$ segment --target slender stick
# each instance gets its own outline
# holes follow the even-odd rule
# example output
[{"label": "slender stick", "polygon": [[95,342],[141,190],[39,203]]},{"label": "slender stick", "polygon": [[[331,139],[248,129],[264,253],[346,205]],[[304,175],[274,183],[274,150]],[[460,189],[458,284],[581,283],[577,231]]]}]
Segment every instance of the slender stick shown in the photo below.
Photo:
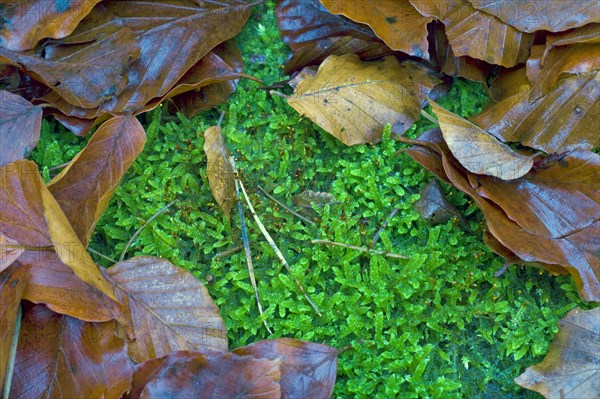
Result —
[{"label": "slender stick", "polygon": [[119,259],[120,262],[123,261],[126,254],[130,246],[135,239],[141,232],[144,228],[148,226],[154,219],[164,212],[174,204],[177,200],[173,200],[148,219],[133,235],[128,242],[125,247]]},{"label": "slender stick", "polygon": [[[318,308],[307,294],[297,278],[293,276],[291,268],[274,242],[272,238],[260,220],[253,207],[249,199],[242,181],[236,179],[236,183],[238,183],[243,195],[250,210],[257,224],[263,235],[275,253],[294,281],[295,284],[302,293],[311,306],[319,316],[322,316]],[[232,166],[234,170],[234,174],[237,176],[235,164],[232,156],[231,158]]]},{"label": "slender stick", "polygon": [[114,264],[119,262],[97,251],[90,247],[88,247],[87,250],[92,253],[105,259],[113,263]]},{"label": "slender stick", "polygon": [[[268,324],[263,311],[262,306],[258,292],[253,266],[252,260],[252,256],[250,250],[249,240],[247,234],[244,218],[244,212],[242,206],[240,191],[239,186],[238,179],[235,179],[236,195],[237,193],[238,200],[237,202],[243,241],[246,259],[249,272],[250,278],[254,291],[257,303],[258,309],[264,324],[268,332],[272,335],[272,332]],[[233,156],[230,159],[234,168],[234,172],[236,171],[235,166],[233,160]]]},{"label": "slender stick", "polygon": [[4,387],[3,392],[2,399],[8,399],[10,391],[11,386],[12,376],[14,372],[14,365],[16,357],[17,347],[20,330],[21,327],[22,309],[21,305],[19,303],[17,310],[13,334],[9,350],[7,367],[5,375]]},{"label": "slender stick", "polygon": [[375,250],[363,247],[354,246],[342,243],[325,240],[315,239],[317,240],[311,240],[311,243],[316,244],[323,244],[334,245],[363,252],[386,256],[387,257],[403,259],[410,259],[406,256],[394,253],[387,252]]},{"label": "slender stick", "polygon": [[370,246],[369,249],[372,249],[379,239],[382,231],[386,228],[388,224],[390,219],[394,217],[399,210],[398,206],[392,210],[392,211],[381,226],[376,233],[373,238]]},{"label": "slender stick", "polygon": [[217,255],[214,255],[212,259],[215,260],[234,253],[238,251],[244,247],[242,246],[236,246],[232,248],[231,248],[216,254]]},{"label": "slender stick", "polygon": [[282,203],[268,193],[260,186],[258,186],[258,189],[262,192],[270,199],[283,208],[294,215],[295,216],[312,225],[316,225],[314,222],[296,212]]}]

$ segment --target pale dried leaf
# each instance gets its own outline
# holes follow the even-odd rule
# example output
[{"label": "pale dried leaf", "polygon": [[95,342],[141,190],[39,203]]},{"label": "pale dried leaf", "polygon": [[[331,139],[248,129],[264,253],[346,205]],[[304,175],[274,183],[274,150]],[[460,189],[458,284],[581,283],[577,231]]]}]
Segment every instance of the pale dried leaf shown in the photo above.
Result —
[{"label": "pale dried leaf", "polygon": [[237,199],[235,189],[234,173],[229,159],[230,155],[223,138],[220,126],[211,126],[205,131],[204,136],[205,140],[204,145],[204,150],[207,157],[207,175],[213,196],[223,211],[228,219],[232,209]]},{"label": "pale dried leaf", "polygon": [[20,96],[4,90],[0,90],[0,158],[0,165],[4,165],[11,162],[22,159],[32,151],[38,143],[41,127],[42,111],[41,107],[35,106]]},{"label": "pale dried leaf", "polygon": [[17,242],[4,235],[0,232],[0,272],[1,272],[11,265],[14,261],[18,259],[20,255],[25,251],[24,247]]}]

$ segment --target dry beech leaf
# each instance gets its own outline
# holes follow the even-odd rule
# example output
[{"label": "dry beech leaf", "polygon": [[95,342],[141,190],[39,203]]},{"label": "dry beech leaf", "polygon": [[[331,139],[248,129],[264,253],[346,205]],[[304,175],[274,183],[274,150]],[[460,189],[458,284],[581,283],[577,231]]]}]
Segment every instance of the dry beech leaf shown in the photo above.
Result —
[{"label": "dry beech leaf", "polygon": [[532,32],[543,30],[554,32],[563,31],[585,25],[594,22],[600,22],[600,9],[596,2],[585,0],[571,0],[567,1],[553,0],[526,2],[516,2],[512,0],[468,0],[471,5],[477,9],[494,16],[523,32]]},{"label": "dry beech leaf", "polygon": [[19,64],[37,80],[45,84],[70,105],[86,108],[95,108],[122,92],[126,85],[128,76],[125,72],[132,62],[140,56],[140,50],[135,33],[117,19],[111,19],[111,15],[106,12],[104,6],[100,5],[77,27],[72,36],[59,41],[46,44],[42,51],[14,52],[0,48],[0,55],[5,57]]},{"label": "dry beech leaf", "polygon": [[515,382],[525,388],[538,392],[548,399],[595,399],[600,397],[600,308],[584,311],[576,307],[558,322],[559,330],[552,342],[548,353],[542,362],[527,368],[525,372],[516,378]]},{"label": "dry beech leaf", "polygon": [[10,347],[14,336],[16,319],[22,296],[23,291],[26,285],[29,275],[29,266],[17,265],[15,264],[2,272],[0,276],[0,386],[4,383],[10,352]]},{"label": "dry beech leaf", "polygon": [[281,338],[273,340],[263,340],[231,351],[240,355],[249,355],[261,359],[280,360],[281,378],[280,382],[282,398],[330,398],[334,388],[337,370],[337,358],[339,351],[331,346],[288,338]]},{"label": "dry beech leaf", "polygon": [[545,55],[558,46],[564,46],[576,44],[596,44],[600,43],[600,24],[596,23],[592,23],[582,27],[564,32],[551,33],[546,36],[546,47],[542,61],[543,62]]},{"label": "dry beech leaf", "polygon": [[2,106],[0,109],[0,165],[4,165],[11,162],[22,159],[36,146],[39,139],[41,126],[42,112],[41,107],[35,106],[20,96],[4,90],[0,90],[0,102]]},{"label": "dry beech leaf", "polygon": [[490,64],[495,64],[507,67],[511,67],[526,60],[529,54],[529,50],[533,40],[533,34],[524,33],[486,13],[475,9],[467,0],[438,1],[432,2],[416,0],[409,1],[423,16],[438,18],[445,26],[445,31],[455,56],[469,56],[486,62]]},{"label": "dry beech leaf", "polygon": [[47,38],[59,39],[68,35],[77,27],[79,23],[92,9],[100,0],[55,1],[39,0],[26,0],[5,4],[0,11],[0,17],[3,21],[0,33],[0,45],[11,50],[20,51],[32,48],[42,39]]},{"label": "dry beech leaf", "polygon": [[286,97],[289,104],[300,113],[307,116],[329,133],[348,145],[379,142],[384,125],[390,123],[392,132],[399,135],[403,134],[418,118],[426,97],[433,88],[441,82],[432,71],[416,63],[407,61],[400,64],[394,57],[386,57],[382,62],[363,62],[355,55],[329,56],[320,66],[315,76],[306,76],[298,85],[292,95]]},{"label": "dry beech leaf", "polygon": [[283,40],[292,50],[292,56],[286,63],[284,73],[289,74],[310,65],[318,65],[330,55],[357,54],[362,60],[377,59],[391,54],[392,50],[367,27],[363,25],[338,15],[333,15],[317,0],[283,0],[278,3],[276,10],[277,21]]},{"label": "dry beech leaf", "polygon": [[518,142],[530,147],[542,150],[547,153],[562,152],[578,148],[592,149],[600,143],[597,115],[600,115],[600,103],[597,95],[600,83],[600,74],[596,71],[560,79],[548,94],[542,95],[537,87],[531,86],[528,81],[525,68],[518,68],[501,76],[492,84],[491,91],[495,102],[491,102],[478,114],[469,119],[483,129],[503,141]]},{"label": "dry beech leaf", "polygon": [[321,0],[322,4],[333,14],[341,14],[357,22],[367,24],[378,37],[382,39],[391,49],[401,51],[410,55],[428,59],[428,44],[427,37],[428,33],[427,24],[433,19],[422,15],[406,0],[380,0],[375,2],[368,0],[357,0],[353,1],[341,0]]},{"label": "dry beech leaf", "polygon": [[430,100],[431,107],[437,116],[443,136],[451,152],[466,169],[473,173],[494,176],[504,180],[516,179],[526,174],[533,167],[533,157],[519,154],[506,145],[471,122],[447,110]]},{"label": "dry beech leaf", "polygon": [[18,259],[24,251],[26,249],[16,241],[11,239],[0,233],[0,272],[1,272],[11,265],[14,261]]},{"label": "dry beech leaf", "polygon": [[124,308],[124,312],[133,329],[135,340],[129,343],[129,354],[137,364],[153,358],[164,356],[174,351],[210,349],[227,350],[226,330],[217,308],[204,286],[189,272],[163,259],[151,257],[135,257],[130,260],[118,263],[108,269]]},{"label": "dry beech leaf", "polygon": [[22,323],[15,364],[15,370],[11,391],[11,397],[18,398],[118,398],[130,389],[133,370],[133,364],[127,353],[125,342],[115,334],[115,322],[95,323],[88,323],[68,316],[57,314],[41,305],[36,305],[25,314]]},{"label": "dry beech leaf", "polygon": [[62,262],[69,266],[79,278],[97,289],[112,299],[117,300],[113,288],[103,275],[81,242],[78,238],[69,221],[57,202],[48,189],[42,185],[40,190],[43,204],[44,213],[47,223],[50,236],[55,250]]},{"label": "dry beech leaf", "polygon": [[280,378],[279,360],[256,359],[250,356],[240,356],[233,353],[206,350],[199,352],[180,351],[159,359],[152,359],[138,366],[134,375],[133,386],[129,398],[160,399],[170,397],[193,398],[215,398],[279,399],[283,397],[278,382]]},{"label": "dry beech leaf", "polygon": [[44,247],[52,246],[46,221],[44,217],[41,193],[42,181],[35,163],[27,160],[20,160],[0,167],[0,233],[18,242],[22,245],[33,247],[40,246]]},{"label": "dry beech leaf", "polygon": [[90,238],[96,223],[104,212],[121,179],[127,170],[143,149],[146,138],[144,129],[135,117],[129,116],[117,116],[110,119],[100,126],[83,150],[74,157],[65,169],[48,183],[48,188],[68,218],[74,230],[84,247]]},{"label": "dry beech leaf", "polygon": [[220,126],[210,126],[204,133],[205,142],[204,143],[204,151],[207,157],[207,175],[213,196],[223,211],[228,219],[232,209],[236,201],[235,183],[233,170],[229,159],[230,155],[228,150],[225,145]]}]

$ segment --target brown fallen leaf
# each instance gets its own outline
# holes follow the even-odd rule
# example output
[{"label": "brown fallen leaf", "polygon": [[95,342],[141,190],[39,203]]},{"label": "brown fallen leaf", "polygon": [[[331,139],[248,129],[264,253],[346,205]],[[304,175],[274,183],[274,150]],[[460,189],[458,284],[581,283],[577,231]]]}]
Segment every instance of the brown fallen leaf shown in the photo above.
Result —
[{"label": "brown fallen leaf", "polygon": [[221,121],[220,119],[218,126],[212,126],[207,129],[204,134],[204,149],[207,159],[207,167],[206,171],[209,182],[211,193],[229,220],[231,211],[237,199],[235,187],[235,182],[234,173],[230,161],[230,155],[223,138],[220,125]]},{"label": "brown fallen leaf", "polygon": [[437,179],[433,179],[423,187],[418,194],[422,197],[413,204],[413,205],[423,220],[433,225],[442,224],[447,222],[453,217],[462,218],[457,209],[447,199]]},{"label": "brown fallen leaf", "polygon": [[456,159],[468,170],[473,173],[494,176],[504,180],[516,179],[526,174],[533,167],[533,157],[519,154],[506,145],[471,122],[447,110],[430,100],[429,102],[433,111],[437,116],[442,134],[450,150]]},{"label": "brown fallen leaf", "polygon": [[401,51],[410,55],[429,60],[427,38],[428,34],[427,25],[433,19],[422,15],[406,0],[381,0],[374,2],[367,0],[346,1],[342,0],[321,0],[322,4],[333,14],[341,14],[354,21],[368,25],[378,37],[382,39],[391,49]]},{"label": "brown fallen leaf", "polygon": [[408,0],[423,16],[437,18],[445,25],[445,31],[455,56],[469,56],[493,64],[510,67],[526,61],[530,47],[533,42],[533,34],[525,33],[520,31],[485,12],[476,9],[466,0],[453,0],[448,2]]},{"label": "brown fallen leaf", "polygon": [[600,76],[598,71],[567,77],[559,80],[551,91],[545,95],[540,94],[539,88],[529,85],[525,67],[503,73],[492,85],[491,90],[493,100],[478,114],[468,119],[486,131],[505,142],[519,142],[527,146],[541,150],[547,153],[562,152],[574,149],[592,149],[600,144],[600,137],[598,133],[598,116],[600,112],[600,103],[597,95],[600,82]]},{"label": "brown fallen leaf", "polygon": [[32,104],[20,96],[4,90],[0,90],[0,102],[2,106],[0,109],[0,143],[2,143],[0,149],[0,165],[4,165],[11,162],[22,159],[31,152],[38,142],[41,128],[42,110],[41,108]]},{"label": "brown fallen leaf", "polygon": [[29,276],[29,267],[16,264],[1,272],[0,277],[0,385],[4,384],[8,363],[10,360],[10,348],[12,343],[15,338],[15,334],[18,312],[23,292]]},{"label": "brown fallen leaf", "polygon": [[584,311],[576,307],[558,322],[559,330],[552,342],[548,353],[542,362],[527,368],[525,372],[515,378],[515,382],[525,388],[538,392],[548,399],[595,399],[600,397],[600,308]]},{"label": "brown fallen leaf", "polygon": [[14,261],[18,259],[24,251],[25,247],[21,245],[16,241],[11,239],[0,233],[0,272],[1,272],[11,265]]},{"label": "brown fallen leaf", "polygon": [[35,398],[50,397],[73,398],[118,398],[130,389],[133,372],[133,364],[127,353],[125,342],[115,334],[115,322],[89,323],[67,316],[57,314],[41,305],[36,305],[25,313],[22,322],[11,392],[11,398]]},{"label": "brown fallen leaf", "polygon": [[0,17],[3,21],[0,33],[0,46],[17,51],[23,51],[34,47],[41,40],[45,38],[59,39],[68,35],[77,27],[79,23],[92,9],[100,0],[57,2],[42,0],[26,0],[18,2],[5,3],[0,12]]},{"label": "brown fallen leaf", "polygon": [[200,352],[179,351],[159,359],[152,359],[138,366],[134,375],[132,391],[129,395],[130,399],[142,398],[147,399],[153,398],[160,399],[170,397],[193,398],[205,399],[210,398],[237,398],[278,399],[283,397],[278,382],[280,378],[280,360],[257,359],[251,356],[242,356],[232,353],[205,350]]},{"label": "brown fallen leaf", "polygon": [[241,355],[249,355],[259,359],[280,360],[281,379],[279,383],[281,387],[281,398],[330,398],[334,388],[337,370],[337,357],[340,352],[335,348],[325,345],[288,338],[281,338],[273,340],[262,340],[234,350],[231,352]]},{"label": "brown fallen leaf", "polygon": [[211,349],[227,350],[226,330],[218,310],[203,284],[186,270],[176,266],[163,259],[145,256],[130,259],[116,264],[107,270],[116,288],[117,293],[124,308],[124,313],[133,330],[135,340],[129,343],[129,354],[137,364],[153,358],[165,356],[174,351]]},{"label": "brown fallen leaf", "polygon": [[63,170],[48,183],[48,188],[66,215],[81,243],[86,247],[97,222],[103,213],[126,171],[141,152],[144,146],[146,138],[144,129],[135,117],[129,116],[116,116],[105,122],[94,134],[84,149],[75,156]]},{"label": "brown fallen leaf", "polygon": [[585,0],[571,0],[567,1],[555,0],[549,0],[542,2],[516,2],[512,0],[468,0],[471,5],[477,9],[483,11],[524,32],[530,32],[545,30],[552,32],[564,31],[569,29],[579,27],[594,22],[600,22],[600,10],[595,3]]},{"label": "brown fallen leaf", "polygon": [[306,115],[325,130],[346,144],[351,145],[376,142],[380,140],[383,127],[390,122],[392,132],[399,135],[403,134],[418,118],[426,97],[434,87],[441,82],[432,71],[416,63],[407,61],[400,64],[394,57],[386,57],[382,62],[363,62],[355,55],[329,56],[320,66],[315,76],[306,76],[298,85],[292,95],[286,97],[289,104],[301,114]]},{"label": "brown fallen leaf", "polygon": [[546,48],[542,60],[545,58],[546,54],[550,52],[558,46],[566,46],[576,44],[596,44],[600,43],[600,24],[596,23],[591,23],[576,29],[569,30],[564,32],[550,33],[546,36]]}]

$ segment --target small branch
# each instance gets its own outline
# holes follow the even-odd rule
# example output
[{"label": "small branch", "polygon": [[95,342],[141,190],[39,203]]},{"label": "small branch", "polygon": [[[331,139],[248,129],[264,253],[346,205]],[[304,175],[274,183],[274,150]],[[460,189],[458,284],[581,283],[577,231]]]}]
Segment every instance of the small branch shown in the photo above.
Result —
[{"label": "small branch", "polygon": [[88,247],[87,250],[92,253],[102,258],[111,262],[114,264],[118,263],[119,262],[97,251],[90,247]]},{"label": "small branch", "polygon": [[381,251],[371,249],[364,247],[353,246],[351,245],[325,240],[315,239],[317,240],[311,240],[311,243],[316,244],[321,244],[334,245],[367,253],[375,254],[393,258],[404,259],[409,259],[408,257],[399,254]]},{"label": "small branch", "polygon": [[312,225],[316,225],[314,222],[296,212],[282,203],[268,193],[260,186],[258,186],[258,189],[262,192],[270,199],[283,208],[287,211],[291,213],[295,216],[308,223]]},{"label": "small branch", "polygon": [[169,208],[177,201],[173,200],[148,219],[134,234],[130,239],[126,245],[119,259],[119,262],[123,261],[126,254],[130,246],[135,239],[141,232],[145,228],[155,219],[161,214],[165,212]]},{"label": "small branch", "polygon": [[245,247],[241,246],[237,246],[232,248],[216,254],[217,255],[214,255],[212,259],[214,260],[234,253],[238,251],[243,248]]},{"label": "small branch", "polygon": [[392,210],[392,211],[378,230],[373,238],[370,246],[369,249],[372,249],[379,239],[380,237],[381,232],[387,227],[390,219],[394,217],[399,210],[398,206]]}]

